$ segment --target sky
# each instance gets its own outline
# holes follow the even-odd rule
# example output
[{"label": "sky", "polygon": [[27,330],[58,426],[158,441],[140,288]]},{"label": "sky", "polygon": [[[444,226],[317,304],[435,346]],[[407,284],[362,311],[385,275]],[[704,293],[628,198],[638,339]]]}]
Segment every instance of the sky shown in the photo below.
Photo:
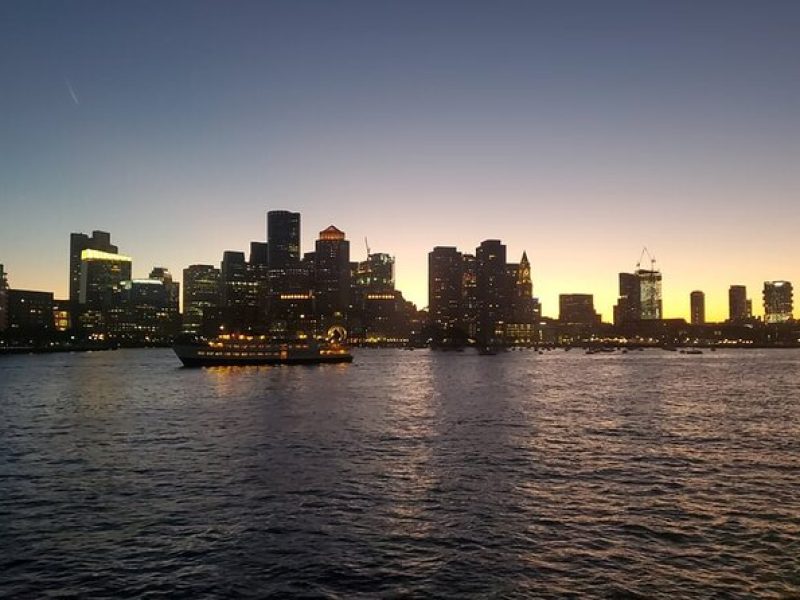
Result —
[{"label": "sky", "polygon": [[665,317],[688,317],[690,291],[705,291],[708,319],[726,319],[728,285],[745,284],[759,315],[764,280],[787,279],[800,286],[800,3],[795,1],[508,1],[409,1],[157,2],[4,0],[0,5],[0,258],[13,288],[49,290],[67,296],[69,232],[109,231],[120,252],[133,257],[134,276],[146,276],[154,265],[167,266],[177,277],[191,263],[220,263],[223,250],[248,250],[250,240],[265,240],[265,211],[283,209],[302,212],[302,251],[311,251],[318,232],[333,223],[348,234],[352,261],[366,257],[365,236],[372,251],[395,255],[397,287],[421,307],[427,305],[427,253],[438,244],[473,252],[483,239],[502,239],[513,262],[526,250],[532,264],[534,292],[542,301],[544,314],[556,317],[559,293],[594,293],[596,308],[610,321],[620,272],[633,270],[645,245],[662,271]]}]

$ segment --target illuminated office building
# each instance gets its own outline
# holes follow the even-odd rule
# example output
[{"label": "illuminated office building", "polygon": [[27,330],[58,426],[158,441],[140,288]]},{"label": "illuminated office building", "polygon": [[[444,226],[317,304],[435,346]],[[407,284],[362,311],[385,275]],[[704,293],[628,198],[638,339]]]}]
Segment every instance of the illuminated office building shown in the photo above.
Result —
[{"label": "illuminated office building", "polygon": [[776,324],[785,323],[793,319],[793,293],[792,284],[787,281],[769,281],[764,283],[763,295],[764,309],[764,321],[768,324]]},{"label": "illuminated office building", "polygon": [[464,284],[463,275],[464,262],[462,254],[454,247],[447,247],[437,246],[428,254],[428,301],[429,319],[432,324],[445,329],[460,327],[464,317],[462,305],[463,288]]},{"label": "illuminated office building", "polygon": [[513,274],[517,271],[513,267],[509,268],[506,261],[506,246],[499,240],[484,240],[476,250],[476,293],[478,313],[477,320],[477,337],[483,343],[490,343],[502,341],[512,302],[514,281]]},{"label": "illuminated office building", "polygon": [[381,291],[394,290],[394,260],[389,254],[381,253],[368,254],[367,260],[358,263],[355,273],[355,285],[360,288],[369,291]]},{"label": "illuminated office building", "polygon": [[154,267],[149,275],[149,279],[159,281],[163,283],[164,288],[166,295],[166,308],[171,311],[176,315],[180,312],[180,283],[174,281],[172,276],[168,269],[164,267]]},{"label": "illuminated office building", "polygon": [[81,277],[82,261],[82,253],[86,250],[95,250],[110,254],[118,254],[118,249],[116,245],[111,244],[111,237],[108,232],[98,231],[93,231],[91,236],[81,233],[72,233],[70,237],[69,282],[69,300],[74,309],[80,302]]},{"label": "illuminated office building", "polygon": [[204,316],[207,310],[210,317],[211,310],[219,308],[220,301],[220,270],[210,265],[191,265],[183,270],[183,332],[199,334],[203,331]]},{"label": "illuminated office building", "polygon": [[345,233],[331,225],[320,233],[315,245],[314,260],[314,288],[317,314],[324,319],[339,319],[347,314],[350,301],[351,275],[349,243],[345,238]]},{"label": "illuminated office building", "polygon": [[662,320],[662,294],[661,290],[662,276],[660,272],[656,270],[637,269],[634,273],[619,273],[619,296],[617,304],[614,308],[614,321],[616,325],[632,322],[647,320]]},{"label": "illuminated office building", "polygon": [[81,251],[81,265],[79,295],[79,304],[82,309],[97,311],[107,310],[115,306],[118,302],[122,282],[131,279],[132,258],[123,255],[91,249]]},{"label": "illuminated office building", "polygon": [[263,309],[263,288],[267,283],[261,280],[246,261],[244,253],[235,251],[224,251],[220,272],[220,280],[221,300],[220,304],[221,316],[221,324],[225,330],[233,332],[258,332],[266,328],[266,313]]},{"label": "illuminated office building", "polygon": [[537,341],[536,332],[536,325],[539,320],[538,302],[533,296],[533,292],[531,276],[531,266],[526,253],[524,251],[519,263],[507,265],[508,282],[513,286],[507,306],[505,318],[504,337],[506,342],[512,344],[530,344]]},{"label": "illuminated office building", "polygon": [[72,306],[69,300],[53,300],[53,313],[54,327],[56,331],[63,332],[68,331],[72,326]]},{"label": "illuminated office building", "polygon": [[690,295],[690,309],[691,325],[701,325],[705,324],[705,294],[701,291],[693,291]]},{"label": "illuminated office building", "polygon": [[8,289],[8,332],[13,335],[29,335],[34,336],[51,332],[54,328],[53,303],[53,294],[49,292]]}]

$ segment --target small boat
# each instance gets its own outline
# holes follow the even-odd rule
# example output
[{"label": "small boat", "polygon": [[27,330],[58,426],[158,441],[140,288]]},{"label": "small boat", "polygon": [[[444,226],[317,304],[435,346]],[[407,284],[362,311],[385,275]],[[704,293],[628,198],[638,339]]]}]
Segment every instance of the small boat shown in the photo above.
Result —
[{"label": "small boat", "polygon": [[212,340],[207,340],[200,338],[178,340],[172,348],[185,367],[216,366],[300,364],[346,363],[352,362],[353,357],[346,346],[336,342],[323,342],[311,339],[283,340],[274,340],[265,336],[225,335]]},{"label": "small boat", "polygon": [[691,349],[684,349],[680,350],[681,355],[682,354],[693,355],[698,355],[703,354],[702,350],[690,348]]}]

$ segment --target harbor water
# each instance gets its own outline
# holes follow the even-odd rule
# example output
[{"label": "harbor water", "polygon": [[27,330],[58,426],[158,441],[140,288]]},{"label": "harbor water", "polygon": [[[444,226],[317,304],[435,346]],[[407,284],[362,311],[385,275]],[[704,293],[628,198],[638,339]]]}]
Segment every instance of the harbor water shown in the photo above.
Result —
[{"label": "harbor water", "polygon": [[157,349],[0,357],[0,597],[19,598],[406,598],[786,598],[800,593],[800,350],[722,350],[693,356],[659,350],[587,355],[580,351],[516,351],[481,357],[475,352],[356,350],[352,365],[185,369],[170,350]]}]

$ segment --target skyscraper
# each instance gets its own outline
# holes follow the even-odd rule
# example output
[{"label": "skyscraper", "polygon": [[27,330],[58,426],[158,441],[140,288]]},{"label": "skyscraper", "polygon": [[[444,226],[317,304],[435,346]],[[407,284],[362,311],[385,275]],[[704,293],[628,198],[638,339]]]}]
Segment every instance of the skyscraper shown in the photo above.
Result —
[{"label": "skyscraper", "polygon": [[263,283],[256,277],[246,261],[244,253],[237,251],[224,251],[220,272],[220,277],[222,324],[228,332],[252,332],[262,329],[265,325],[266,313],[262,311],[263,307],[261,290]]},{"label": "skyscraper", "polygon": [[506,260],[506,246],[499,240],[484,240],[476,250],[476,291],[478,311],[477,328],[477,335],[482,343],[490,343],[503,340],[504,335],[504,326],[512,306],[514,280],[512,276],[516,271],[513,267],[509,270]]},{"label": "skyscraper", "polygon": [[220,301],[220,270],[210,265],[191,265],[183,270],[183,331],[191,333],[202,333],[205,311],[218,308]]},{"label": "skyscraper", "polygon": [[180,289],[180,283],[173,281],[173,277],[168,269],[164,267],[154,267],[149,275],[149,279],[160,281],[164,284],[164,288],[166,295],[166,308],[177,315],[179,313]]},{"label": "skyscraper", "polygon": [[105,311],[117,305],[122,282],[131,279],[132,258],[123,255],[91,249],[86,249],[81,252],[81,264],[78,302],[83,309],[98,311]]},{"label": "skyscraper", "polygon": [[81,270],[81,258],[83,250],[95,250],[110,254],[117,254],[118,250],[117,246],[111,244],[111,237],[109,233],[101,231],[93,231],[91,237],[81,233],[72,233],[70,237],[69,287],[69,300],[73,310],[77,307],[80,302]]},{"label": "skyscraper", "polygon": [[693,291],[690,295],[690,302],[691,324],[696,325],[701,325],[705,324],[705,294],[701,291]]},{"label": "skyscraper", "polygon": [[464,267],[462,254],[454,247],[447,247],[437,246],[428,254],[428,301],[429,319],[432,324],[445,329],[459,327],[464,316],[462,307]]},{"label": "skyscraper", "polygon": [[346,316],[350,300],[351,275],[349,242],[345,238],[345,233],[331,225],[320,233],[315,245],[314,262],[314,286],[317,314],[324,318],[337,318]]},{"label": "skyscraper", "polygon": [[787,281],[768,281],[764,283],[763,295],[764,309],[764,322],[770,324],[774,324],[785,323],[793,319],[793,293],[792,284]]},{"label": "skyscraper", "polygon": [[270,269],[286,269],[300,261],[300,213],[281,210],[267,212],[267,261]]},{"label": "skyscraper", "polygon": [[657,270],[638,269],[631,273],[619,273],[619,295],[618,302],[614,309],[614,321],[616,325],[642,320],[660,320],[662,316],[662,294],[661,290],[662,274]]},{"label": "skyscraper", "polygon": [[729,320],[732,322],[741,322],[746,320],[752,316],[750,310],[748,310],[748,301],[745,285],[731,285],[729,289]]},{"label": "skyscraper", "polygon": [[507,342],[513,344],[529,344],[536,341],[535,331],[539,318],[537,307],[539,302],[532,295],[533,289],[531,275],[531,265],[524,250],[519,263],[507,265],[507,275],[509,280],[506,285],[511,284],[510,296],[507,301],[511,303],[506,307],[504,318],[505,323],[504,330],[504,336]]}]

